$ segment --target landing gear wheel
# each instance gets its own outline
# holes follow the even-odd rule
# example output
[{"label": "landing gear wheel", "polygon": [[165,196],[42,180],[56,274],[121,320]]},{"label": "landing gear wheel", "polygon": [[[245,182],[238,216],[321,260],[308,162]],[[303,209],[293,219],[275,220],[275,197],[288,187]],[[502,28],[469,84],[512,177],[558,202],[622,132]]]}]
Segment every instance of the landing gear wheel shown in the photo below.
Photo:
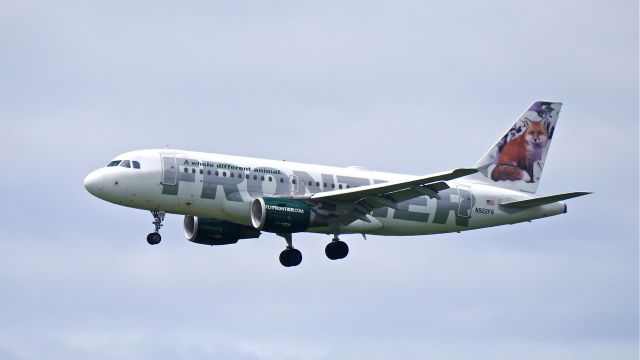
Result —
[{"label": "landing gear wheel", "polygon": [[339,240],[335,240],[326,245],[325,253],[328,258],[332,260],[336,260],[345,258],[348,254],[349,250],[348,245],[344,242]]},{"label": "landing gear wheel", "polygon": [[325,248],[325,253],[328,259],[329,258],[331,260],[336,260],[338,259],[337,254],[335,247],[334,242],[330,242],[332,243],[327,244]]},{"label": "landing gear wheel", "polygon": [[328,258],[332,260],[336,260],[344,258],[348,255],[349,250],[348,245],[344,242],[339,240],[339,234],[340,226],[339,219],[335,216],[329,218],[329,229],[333,235],[332,241],[327,245],[325,249],[325,253]]},{"label": "landing gear wheel", "polygon": [[292,244],[292,237],[291,233],[277,233],[277,235],[282,237],[286,240],[287,244],[286,248],[281,253],[279,257],[280,262],[283,266],[288,267],[297,266],[301,263],[302,259],[302,255],[300,251],[294,248]]},{"label": "landing gear wheel", "polygon": [[279,257],[280,262],[283,266],[288,267],[297,266],[301,263],[302,259],[302,255],[300,251],[294,248],[286,249],[282,251]]},{"label": "landing gear wheel", "polygon": [[154,219],[153,223],[155,231],[147,235],[147,242],[151,245],[158,245],[161,241],[161,235],[159,234],[159,230],[163,225],[163,221],[165,216],[165,212],[161,211],[150,211]]},{"label": "landing gear wheel", "polygon": [[155,232],[151,233],[150,232],[147,236],[147,242],[151,245],[156,245],[160,243],[161,241],[161,236],[159,233]]}]

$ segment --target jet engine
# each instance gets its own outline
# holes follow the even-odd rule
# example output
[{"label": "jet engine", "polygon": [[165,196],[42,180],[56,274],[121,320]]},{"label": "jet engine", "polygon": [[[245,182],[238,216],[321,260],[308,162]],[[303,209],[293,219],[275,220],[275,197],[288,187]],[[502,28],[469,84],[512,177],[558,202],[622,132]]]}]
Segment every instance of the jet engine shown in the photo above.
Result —
[{"label": "jet engine", "polygon": [[263,197],[254,200],[251,207],[251,220],[255,229],[278,233],[287,233],[302,232],[306,230],[310,227],[325,226],[328,224],[327,217],[316,213],[307,202],[301,200],[277,198]]},{"label": "jet engine", "polygon": [[256,238],[260,237],[260,231],[251,227],[223,220],[212,218],[206,218],[196,217],[189,215],[185,215],[184,220],[184,230],[186,239],[195,243],[209,245],[223,245],[236,243],[239,239]]}]

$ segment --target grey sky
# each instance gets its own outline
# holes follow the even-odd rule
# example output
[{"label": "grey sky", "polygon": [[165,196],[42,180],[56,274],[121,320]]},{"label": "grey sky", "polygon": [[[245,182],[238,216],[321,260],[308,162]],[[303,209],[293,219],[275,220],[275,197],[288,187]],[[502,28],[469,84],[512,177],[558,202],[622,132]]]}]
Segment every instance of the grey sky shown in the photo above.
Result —
[{"label": "grey sky", "polygon": [[[0,5],[0,148],[4,154],[0,254],[0,359],[173,359],[178,358],[265,359],[516,359],[638,359],[638,3],[634,1],[596,1],[480,2],[295,1],[87,2],[4,1]],[[286,270],[276,261],[285,241],[269,234],[231,246],[211,247],[192,244],[183,239],[180,216],[170,216],[163,229],[163,244],[149,248],[144,238],[152,228],[149,213],[112,205],[92,197],[81,187],[84,175],[125,151],[166,146],[195,150],[418,174],[472,165],[531,102],[542,99],[564,103],[538,193],[547,194],[577,190],[595,191],[594,195],[569,201],[569,214],[535,222],[457,234],[403,238],[343,236],[352,249],[346,261],[332,262],[323,256],[327,235],[297,235],[294,241],[305,257],[300,267]]]}]

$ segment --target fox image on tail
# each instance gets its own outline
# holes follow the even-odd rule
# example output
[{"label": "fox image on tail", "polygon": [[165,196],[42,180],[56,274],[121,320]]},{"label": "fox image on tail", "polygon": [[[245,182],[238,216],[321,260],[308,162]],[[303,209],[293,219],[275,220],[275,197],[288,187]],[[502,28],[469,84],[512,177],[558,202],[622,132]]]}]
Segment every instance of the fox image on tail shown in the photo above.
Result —
[{"label": "fox image on tail", "polygon": [[549,139],[548,124],[548,117],[536,122],[525,117],[526,125],[526,130],[521,134],[514,138],[505,145],[498,159],[496,166],[491,173],[491,179],[495,181],[507,180],[511,181],[522,180],[529,182],[533,182],[536,180],[534,176],[534,166],[538,166]]},{"label": "fox image on tail", "polygon": [[497,186],[530,193],[535,193],[540,180],[546,157],[551,142],[562,104],[558,102],[536,101],[528,108],[504,134],[474,166],[480,172],[470,177]]}]

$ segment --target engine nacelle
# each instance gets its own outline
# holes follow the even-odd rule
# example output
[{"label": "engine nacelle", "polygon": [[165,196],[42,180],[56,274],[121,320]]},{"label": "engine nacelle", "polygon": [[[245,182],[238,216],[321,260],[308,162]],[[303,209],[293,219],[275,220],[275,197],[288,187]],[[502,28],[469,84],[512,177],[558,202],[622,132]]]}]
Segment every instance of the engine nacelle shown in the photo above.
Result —
[{"label": "engine nacelle", "polygon": [[189,215],[185,215],[184,220],[184,230],[186,239],[195,243],[209,245],[223,245],[236,243],[239,239],[256,238],[260,237],[260,231],[251,227],[238,224],[228,221],[211,218],[200,218]]},{"label": "engine nacelle", "polygon": [[328,222],[326,218],[315,213],[309,204],[301,200],[265,197],[255,199],[252,204],[251,209],[251,220],[255,229],[278,233],[287,233],[302,232],[311,227],[326,225]]}]

